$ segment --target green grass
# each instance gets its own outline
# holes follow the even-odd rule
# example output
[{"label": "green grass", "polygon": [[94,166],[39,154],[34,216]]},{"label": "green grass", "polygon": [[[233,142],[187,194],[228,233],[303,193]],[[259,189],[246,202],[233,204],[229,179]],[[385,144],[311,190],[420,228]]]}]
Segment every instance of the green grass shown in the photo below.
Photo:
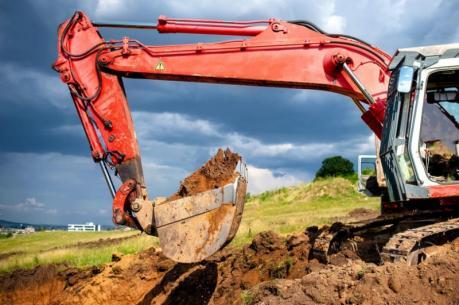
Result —
[{"label": "green grass", "polygon": [[251,305],[254,303],[255,293],[251,290],[245,290],[241,292],[241,299],[244,305]]},{"label": "green grass", "polygon": [[254,235],[262,231],[270,230],[285,235],[294,232],[303,230],[308,226],[315,225],[330,224],[338,218],[345,216],[355,208],[379,209],[380,198],[369,198],[357,192],[355,184],[347,179],[339,178],[316,180],[311,183],[266,192],[256,196],[251,196],[247,202],[239,230],[232,244],[236,246],[241,246],[250,242]]},{"label": "green grass", "polygon": [[45,251],[53,248],[66,246],[74,244],[95,241],[100,239],[125,237],[139,233],[134,231],[111,231],[89,232],[78,232],[56,231],[42,231],[31,234],[23,235],[16,235],[7,239],[2,239],[0,243],[0,254],[11,252],[30,252]]},{"label": "green grass", "polygon": [[[76,232],[55,231],[51,232],[39,232],[27,235],[18,235],[6,240],[0,240],[0,253],[17,252],[19,253],[0,260],[0,272],[9,272],[16,269],[21,268],[29,269],[42,264],[63,263],[70,266],[83,267],[95,265],[99,265],[110,262],[113,253],[128,254],[133,254],[154,246],[158,245],[157,239],[134,231],[122,232],[118,231],[86,232]],[[97,241],[102,238],[118,238],[132,236],[132,238],[113,244],[92,248],[85,247],[78,243]]]}]

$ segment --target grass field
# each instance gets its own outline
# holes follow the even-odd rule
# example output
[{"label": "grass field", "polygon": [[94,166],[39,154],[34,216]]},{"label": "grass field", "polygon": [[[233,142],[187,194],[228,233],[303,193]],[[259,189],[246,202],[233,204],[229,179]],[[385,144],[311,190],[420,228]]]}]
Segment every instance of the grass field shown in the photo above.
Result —
[{"label": "grass field", "polygon": [[[81,267],[95,265],[99,265],[111,261],[112,253],[131,254],[136,253],[151,247],[159,245],[157,239],[134,231],[123,232],[117,231],[87,232],[77,232],[54,231],[50,232],[39,232],[26,235],[19,235],[6,239],[0,240],[0,256],[5,257],[0,260],[0,272],[8,272],[20,268],[32,268],[41,264],[60,263],[64,263],[70,266]],[[112,239],[119,240],[119,242],[108,243],[100,240]],[[96,246],[98,242],[101,246]]]},{"label": "grass field", "polygon": [[[355,184],[343,178],[334,178],[263,193],[249,198],[246,204],[243,218],[238,232],[231,245],[238,247],[250,242],[254,235],[262,231],[271,230],[280,234],[286,234],[302,230],[307,226],[314,225],[328,224],[346,215],[352,210],[358,208],[379,209],[379,199],[366,197],[357,192]],[[0,240],[0,272],[7,272],[19,268],[32,268],[40,264],[57,263],[65,263],[70,266],[82,267],[106,263],[111,260],[112,253],[131,254],[158,245],[158,239],[133,231],[77,232],[54,231],[52,232],[39,232],[26,235],[19,235],[9,238]],[[119,239],[119,242],[110,243],[102,242],[101,239]]]},{"label": "grass field", "polygon": [[241,224],[237,234],[232,244],[238,246],[249,243],[254,235],[262,231],[271,230],[282,235],[303,230],[308,226],[315,225],[329,224],[346,215],[355,208],[379,209],[380,199],[367,197],[357,192],[355,184],[346,179],[340,178],[332,178],[282,189],[263,193],[248,199]]}]

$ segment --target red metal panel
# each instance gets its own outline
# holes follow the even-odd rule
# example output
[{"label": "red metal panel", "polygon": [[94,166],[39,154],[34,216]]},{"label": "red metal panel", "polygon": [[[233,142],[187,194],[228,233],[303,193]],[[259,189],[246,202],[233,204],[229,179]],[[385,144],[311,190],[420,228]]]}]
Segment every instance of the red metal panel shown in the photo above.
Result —
[{"label": "red metal panel", "polygon": [[[140,160],[140,155],[128,104],[121,85],[117,76],[112,74],[102,73],[98,76],[96,61],[99,52],[97,48],[85,56],[77,56],[99,45],[104,42],[96,28],[92,26],[88,18],[80,13],[78,20],[76,16],[72,21],[79,20],[69,28],[65,37],[63,36],[68,22],[64,23],[59,30],[59,42],[62,38],[65,51],[59,45],[58,49],[59,57],[54,66],[61,74],[62,80],[68,84],[72,92],[88,97],[95,95],[94,99],[88,102],[73,96],[94,156],[97,161],[109,154],[112,164],[119,165],[127,163],[131,160]],[[100,143],[98,133],[104,141],[105,150]],[[138,177],[129,177],[138,180]],[[87,108],[85,112],[85,103]]]},{"label": "red metal panel", "polygon": [[440,198],[451,197],[455,197],[456,203],[459,203],[459,184],[454,184],[456,185],[444,185],[430,186],[428,187],[429,193],[429,197],[432,198]]}]

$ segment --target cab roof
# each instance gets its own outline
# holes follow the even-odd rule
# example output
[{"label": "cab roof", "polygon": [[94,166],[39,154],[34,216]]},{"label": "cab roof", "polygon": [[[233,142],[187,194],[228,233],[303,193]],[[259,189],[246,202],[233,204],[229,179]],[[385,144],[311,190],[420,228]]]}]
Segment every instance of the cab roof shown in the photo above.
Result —
[{"label": "cab roof", "polygon": [[447,50],[454,49],[459,49],[459,43],[454,43],[452,44],[447,44],[435,45],[425,46],[406,48],[402,48],[397,50],[396,54],[402,52],[415,52],[420,54],[426,57],[429,56],[439,56],[444,54]]},{"label": "cab roof", "polygon": [[451,58],[459,56],[459,43],[454,43],[452,44],[446,44],[426,46],[415,47],[398,49],[395,53],[389,65],[389,70],[393,70],[399,66],[402,65],[412,66],[415,61],[421,61],[424,68],[437,63],[441,59],[447,58]]}]

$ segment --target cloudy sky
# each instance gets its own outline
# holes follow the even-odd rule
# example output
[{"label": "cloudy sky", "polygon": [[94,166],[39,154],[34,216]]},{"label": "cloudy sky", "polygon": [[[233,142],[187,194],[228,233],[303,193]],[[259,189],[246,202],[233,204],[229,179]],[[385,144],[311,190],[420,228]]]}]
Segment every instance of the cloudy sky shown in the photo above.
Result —
[{"label": "cloudy sky", "polygon": [[[299,19],[310,20],[329,32],[348,34],[362,38],[390,53],[400,47],[455,42],[459,41],[459,2],[432,0],[412,1],[364,0],[360,1],[252,0],[140,1],[103,0],[95,1],[18,1],[0,1],[0,89],[2,93],[0,117],[0,219],[24,222],[61,224],[90,221],[105,224],[111,223],[111,200],[98,166],[92,162],[84,135],[67,90],[50,67],[56,56],[56,28],[76,10],[83,10],[94,20],[154,22],[159,15],[175,17],[243,20],[277,18],[286,20]],[[165,196],[175,191],[181,179],[205,162],[218,147],[230,147],[244,156],[249,168],[250,192],[254,193],[311,179],[325,157],[339,154],[355,161],[358,154],[373,153],[373,139],[370,132],[360,120],[358,112],[347,98],[335,94],[313,91],[138,80],[125,80],[126,86],[140,144],[150,196]],[[105,30],[101,32],[108,40],[128,35],[153,45],[219,40],[223,38],[186,35],[160,35],[153,31]]]}]

